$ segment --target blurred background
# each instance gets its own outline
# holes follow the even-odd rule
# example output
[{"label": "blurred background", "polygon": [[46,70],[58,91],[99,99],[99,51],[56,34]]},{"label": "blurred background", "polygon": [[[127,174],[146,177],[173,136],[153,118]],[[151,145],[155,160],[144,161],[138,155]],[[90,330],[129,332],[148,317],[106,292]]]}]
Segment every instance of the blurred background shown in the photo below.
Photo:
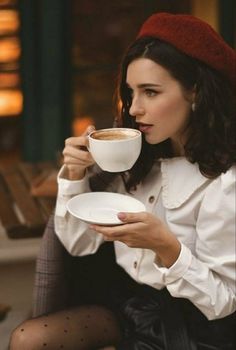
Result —
[{"label": "blurred background", "polygon": [[[65,138],[71,135],[80,135],[90,123],[94,123],[97,128],[110,127],[115,116],[113,100],[119,64],[124,50],[135,37],[142,22],[150,15],[155,12],[190,13],[206,21],[215,28],[233,48],[236,44],[236,5],[235,0],[78,0],[0,0],[0,197],[0,274],[0,350],[5,350],[11,329],[22,320],[30,315],[34,266],[43,229],[48,217],[48,212],[44,212],[44,218],[35,230],[28,231],[27,220],[21,218],[19,211],[14,219],[10,216],[12,208],[7,211],[7,204],[14,208],[14,215],[18,208],[14,204],[14,191],[17,191],[16,200],[24,197],[19,179],[11,185],[8,174],[4,169],[20,164],[28,164],[27,175],[28,184],[26,188],[36,205],[42,202],[32,190],[32,182],[35,178],[32,174],[42,177],[43,167],[35,169],[36,164],[52,163],[51,173],[57,165]],[[55,175],[54,183],[49,181],[46,191],[41,196],[49,211],[55,200]],[[16,220],[24,224],[19,231],[14,231],[9,223]],[[47,180],[50,175],[47,171]]]},{"label": "blurred background", "polygon": [[209,22],[225,39],[230,45],[235,46],[235,1],[231,0],[115,0],[111,1],[105,0],[0,0],[0,161],[5,158],[12,159],[22,159],[32,161],[55,159],[57,152],[62,149],[64,139],[69,135],[81,133],[88,123],[94,122],[98,128],[111,125],[114,115],[112,102],[119,62],[126,47],[134,39],[140,25],[152,12],[167,11],[175,13],[191,13]]}]

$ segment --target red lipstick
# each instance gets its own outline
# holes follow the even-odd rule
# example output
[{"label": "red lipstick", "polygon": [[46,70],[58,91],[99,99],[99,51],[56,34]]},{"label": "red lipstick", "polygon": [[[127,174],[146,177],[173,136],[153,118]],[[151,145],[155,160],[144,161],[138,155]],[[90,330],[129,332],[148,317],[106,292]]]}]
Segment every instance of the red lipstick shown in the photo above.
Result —
[{"label": "red lipstick", "polygon": [[145,133],[149,132],[153,125],[152,124],[138,123],[139,127],[139,130],[144,133]]}]

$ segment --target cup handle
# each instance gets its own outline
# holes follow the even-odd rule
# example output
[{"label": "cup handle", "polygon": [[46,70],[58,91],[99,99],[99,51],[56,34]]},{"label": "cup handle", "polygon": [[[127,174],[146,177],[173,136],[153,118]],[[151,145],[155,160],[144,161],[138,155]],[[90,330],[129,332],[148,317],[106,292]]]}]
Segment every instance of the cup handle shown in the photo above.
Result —
[{"label": "cup handle", "polygon": [[[88,146],[80,146],[79,148],[84,151],[90,152],[89,145],[89,144],[88,142]],[[90,135],[86,135],[86,136],[88,140],[88,136]]]},{"label": "cup handle", "polygon": [[88,141],[88,146],[85,146],[85,148],[86,148],[88,152],[90,152],[89,143],[89,137],[94,130],[96,130],[95,127],[92,126],[90,130],[87,134],[86,136]]},{"label": "cup handle", "polygon": [[90,152],[89,143],[89,138],[90,132],[87,136],[88,144],[87,146],[84,146],[87,151]]}]

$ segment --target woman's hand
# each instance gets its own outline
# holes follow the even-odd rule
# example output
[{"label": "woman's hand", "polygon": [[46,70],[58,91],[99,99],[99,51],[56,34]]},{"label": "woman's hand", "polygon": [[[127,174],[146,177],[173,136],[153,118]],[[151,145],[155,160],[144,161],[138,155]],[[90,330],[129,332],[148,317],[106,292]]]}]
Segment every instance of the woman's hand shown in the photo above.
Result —
[{"label": "woman's hand", "polygon": [[70,180],[79,180],[83,178],[85,174],[86,168],[95,163],[90,153],[87,149],[88,141],[87,136],[94,128],[93,126],[89,126],[86,130],[84,134],[78,137],[71,137],[65,140],[65,147],[63,151],[64,161],[65,166],[66,164],[67,172],[66,177]]},{"label": "woman's hand", "polygon": [[118,218],[125,223],[123,225],[109,226],[91,225],[90,227],[103,235],[105,240],[110,241],[119,241],[124,243],[131,248],[139,248],[152,250],[156,253],[158,262],[159,260],[164,267],[171,267],[177,259],[180,253],[181,245],[175,236],[171,233],[166,225],[162,221],[152,214],[147,212],[141,212],[137,213],[118,213]]}]

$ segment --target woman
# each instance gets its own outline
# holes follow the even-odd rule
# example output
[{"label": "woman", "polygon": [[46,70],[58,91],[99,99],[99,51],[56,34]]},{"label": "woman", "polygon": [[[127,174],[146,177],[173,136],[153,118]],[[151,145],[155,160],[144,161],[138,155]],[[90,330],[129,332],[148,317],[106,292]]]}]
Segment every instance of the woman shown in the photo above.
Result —
[{"label": "woman", "polygon": [[[66,140],[64,152],[64,165],[58,176],[59,187],[55,217],[56,234],[69,253],[75,256],[93,256],[104,242],[114,242],[117,265],[122,268],[122,280],[105,300],[93,302],[28,321],[14,331],[10,349],[54,349],[58,348],[75,349],[118,349],[122,350],[157,349],[161,350],[196,349],[234,349],[233,327],[236,307],[235,288],[235,213],[236,143],[235,139],[236,121],[233,91],[235,84],[235,53],[207,24],[192,16],[157,13],[150,17],[143,25],[134,43],[129,47],[122,62],[119,87],[119,97],[122,103],[121,114],[117,121],[119,126],[137,128],[143,132],[142,152],[135,166],[127,173],[114,176],[107,187],[107,191],[124,193],[139,199],[146,205],[147,212],[117,214],[124,225],[110,227],[84,224],[69,214],[66,209],[67,200],[77,194],[92,190],[89,181],[91,168],[94,162],[89,152],[83,150],[87,143],[86,135]],[[28,331],[35,336],[30,339],[25,335]]]}]

